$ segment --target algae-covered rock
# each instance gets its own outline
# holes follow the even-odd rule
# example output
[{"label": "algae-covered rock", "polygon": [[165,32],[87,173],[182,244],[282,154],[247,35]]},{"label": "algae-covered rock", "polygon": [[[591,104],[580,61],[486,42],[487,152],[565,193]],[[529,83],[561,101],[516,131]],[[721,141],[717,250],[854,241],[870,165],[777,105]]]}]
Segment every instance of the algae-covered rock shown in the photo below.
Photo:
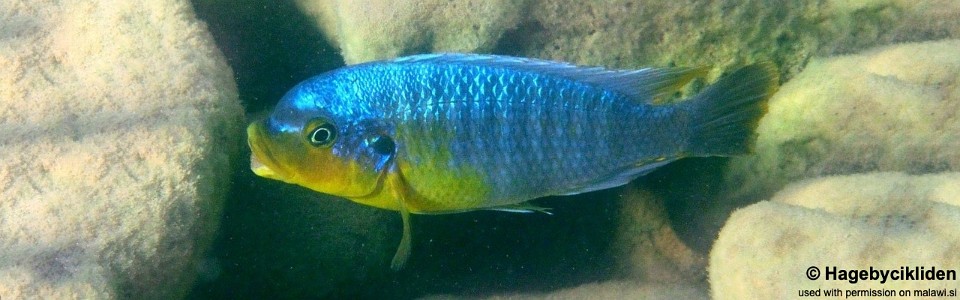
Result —
[{"label": "algae-covered rock", "polygon": [[811,1],[719,0],[707,1],[685,0],[638,1],[626,0],[603,1],[513,0],[485,1],[338,1],[300,0],[301,6],[317,18],[317,23],[342,50],[347,64],[424,52],[456,51],[463,52],[488,52],[571,61],[583,64],[616,67],[709,65],[724,71],[751,61],[767,59],[777,62],[786,80],[800,70],[811,56],[849,52],[893,42],[920,41],[960,36],[960,3],[948,0],[908,1],[888,0],[866,1]]},{"label": "algae-covered rock", "polygon": [[[945,280],[859,280],[855,285],[837,275],[827,281],[828,267],[844,270],[898,270],[902,267],[947,270],[960,269],[960,174],[908,175],[901,173],[872,173],[859,175],[828,177],[804,181],[789,186],[775,195],[771,201],[758,203],[735,212],[724,227],[710,255],[710,279],[712,294],[715,299],[774,298],[797,298],[800,289],[827,290],[872,289],[879,290],[952,289],[956,287],[956,281]],[[807,279],[809,267],[819,268],[815,280]]]},{"label": "algae-covered rock", "polygon": [[55,299],[151,298],[172,299],[184,296],[196,276],[198,261],[216,230],[224,197],[229,185],[231,161],[242,143],[241,112],[231,72],[187,1],[159,1],[130,3],[110,1],[13,1],[0,2],[0,73],[0,238],[0,297]]}]

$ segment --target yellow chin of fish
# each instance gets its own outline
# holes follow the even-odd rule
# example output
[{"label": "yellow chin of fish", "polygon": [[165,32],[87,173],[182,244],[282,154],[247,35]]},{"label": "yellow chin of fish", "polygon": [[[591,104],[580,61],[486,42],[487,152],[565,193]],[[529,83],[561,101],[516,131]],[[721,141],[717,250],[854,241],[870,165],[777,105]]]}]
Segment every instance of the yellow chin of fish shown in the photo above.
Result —
[{"label": "yellow chin of fish", "polygon": [[366,170],[354,161],[341,159],[333,154],[331,149],[314,147],[295,134],[282,134],[276,137],[266,134],[259,123],[253,123],[247,128],[248,138],[248,143],[251,149],[251,168],[254,173],[259,176],[302,186],[323,193],[348,198],[360,198],[369,197],[380,191],[378,173]]}]

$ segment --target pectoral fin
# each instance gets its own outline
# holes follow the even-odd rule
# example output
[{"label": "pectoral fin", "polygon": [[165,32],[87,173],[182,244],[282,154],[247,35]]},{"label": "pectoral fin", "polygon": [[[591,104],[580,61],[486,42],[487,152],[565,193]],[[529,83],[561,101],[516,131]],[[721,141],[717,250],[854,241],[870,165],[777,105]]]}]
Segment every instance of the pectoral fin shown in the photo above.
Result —
[{"label": "pectoral fin", "polygon": [[400,213],[402,221],[402,237],[397,250],[391,262],[391,269],[395,271],[401,270],[404,266],[410,255],[412,248],[412,232],[410,219],[410,215],[405,206],[402,199],[398,199],[400,209]]},{"label": "pectoral fin", "polygon": [[409,257],[412,250],[412,229],[410,217],[410,213],[407,206],[409,195],[404,179],[396,168],[391,168],[391,174],[388,174],[387,178],[390,189],[393,193],[398,205],[398,210],[401,216],[402,224],[402,235],[400,243],[396,252],[391,262],[391,270],[398,271],[403,268]]}]

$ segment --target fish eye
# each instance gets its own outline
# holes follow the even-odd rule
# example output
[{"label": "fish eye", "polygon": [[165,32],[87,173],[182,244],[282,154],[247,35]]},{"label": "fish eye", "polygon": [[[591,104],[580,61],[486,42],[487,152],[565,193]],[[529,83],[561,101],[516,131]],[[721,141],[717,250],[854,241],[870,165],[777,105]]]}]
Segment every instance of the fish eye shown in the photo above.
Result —
[{"label": "fish eye", "polygon": [[320,121],[316,127],[309,133],[308,138],[309,142],[314,146],[319,147],[324,147],[329,146],[335,141],[337,133],[336,127],[331,123],[324,121]]}]

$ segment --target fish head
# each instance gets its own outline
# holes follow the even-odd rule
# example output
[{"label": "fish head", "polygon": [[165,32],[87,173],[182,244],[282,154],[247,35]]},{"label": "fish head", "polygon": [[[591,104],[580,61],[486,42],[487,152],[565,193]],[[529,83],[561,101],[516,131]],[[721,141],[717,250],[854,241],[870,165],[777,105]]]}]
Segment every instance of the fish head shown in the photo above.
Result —
[{"label": "fish head", "polygon": [[251,150],[251,168],[256,175],[302,186],[323,193],[351,199],[369,197],[381,192],[385,173],[394,151],[388,128],[383,122],[365,113],[365,109],[354,107],[357,101],[346,101],[338,91],[315,82],[311,84],[301,84],[287,93],[267,119],[251,123],[247,129],[249,146]]}]

